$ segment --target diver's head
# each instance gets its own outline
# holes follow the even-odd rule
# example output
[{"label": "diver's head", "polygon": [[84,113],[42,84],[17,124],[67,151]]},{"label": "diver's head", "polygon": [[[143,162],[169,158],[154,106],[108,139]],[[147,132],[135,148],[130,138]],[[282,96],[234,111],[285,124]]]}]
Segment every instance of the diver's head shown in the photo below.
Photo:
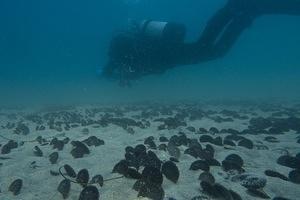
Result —
[{"label": "diver's head", "polygon": [[117,79],[119,80],[124,78],[125,77],[129,77],[128,74],[133,72],[132,67],[136,64],[134,63],[137,58],[136,54],[135,56],[136,50],[135,46],[136,44],[136,38],[132,35],[127,33],[123,33],[114,37],[111,42],[108,53],[108,61],[104,68],[103,69],[102,75],[107,78],[112,79]]}]

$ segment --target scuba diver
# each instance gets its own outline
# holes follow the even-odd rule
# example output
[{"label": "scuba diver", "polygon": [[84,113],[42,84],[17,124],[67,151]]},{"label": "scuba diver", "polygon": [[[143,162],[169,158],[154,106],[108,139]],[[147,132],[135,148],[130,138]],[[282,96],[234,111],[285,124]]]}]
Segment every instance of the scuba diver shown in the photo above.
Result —
[{"label": "scuba diver", "polygon": [[119,80],[121,86],[130,86],[130,81],[138,79],[146,75],[163,73],[167,70],[177,66],[195,64],[223,57],[231,48],[244,30],[249,27],[256,18],[265,15],[300,15],[300,0],[228,0],[224,7],[217,11],[208,22],[203,32],[198,40],[192,43],[184,43],[186,30],[184,25],[170,22],[162,22],[147,20],[135,25],[131,30],[120,34],[116,36],[112,39],[109,51],[109,58],[108,62],[102,71],[102,76]]}]

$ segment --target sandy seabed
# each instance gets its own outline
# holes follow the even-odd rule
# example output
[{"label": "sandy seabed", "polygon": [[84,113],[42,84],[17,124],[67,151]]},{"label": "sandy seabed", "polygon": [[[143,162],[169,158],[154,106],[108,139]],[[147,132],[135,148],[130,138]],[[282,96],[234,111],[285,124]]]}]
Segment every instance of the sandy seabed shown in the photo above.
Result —
[{"label": "sandy seabed", "polygon": [[[159,144],[168,144],[168,142],[160,142],[159,138],[163,136],[170,140],[173,135],[185,135],[189,140],[194,139],[199,140],[202,135],[208,135],[214,138],[221,136],[223,143],[217,145],[210,142],[200,142],[203,148],[208,144],[212,145],[214,151],[214,158],[221,163],[229,154],[238,154],[244,161],[243,168],[245,173],[254,174],[267,180],[266,184],[262,189],[270,198],[283,197],[293,200],[300,199],[300,185],[289,180],[285,180],[275,177],[266,176],[265,171],[270,170],[278,172],[289,178],[289,173],[294,169],[277,163],[277,159],[284,155],[294,156],[300,153],[299,135],[300,127],[300,106],[295,104],[265,104],[243,103],[227,104],[181,103],[169,105],[165,104],[148,103],[135,105],[100,105],[61,107],[53,107],[29,109],[0,109],[0,141],[2,152],[0,156],[0,199],[7,200],[13,199],[24,200],[58,200],[63,199],[61,194],[57,190],[58,185],[63,179],[62,175],[54,176],[50,174],[50,170],[57,173],[61,166],[67,164],[73,167],[76,172],[82,169],[87,169],[91,177],[100,173],[105,180],[121,176],[116,173],[111,173],[113,168],[120,160],[124,159],[125,147],[143,144],[146,138],[153,136],[156,148],[145,143],[147,151],[152,150],[163,163],[171,158],[170,152],[158,149]],[[176,146],[180,151],[176,164],[180,172],[178,182],[174,183],[165,177],[162,184],[164,192],[164,199],[190,200],[198,195],[198,199],[217,199],[203,190],[200,185],[199,175],[204,171],[200,170],[189,170],[192,163],[200,159],[184,153],[189,145],[180,145]],[[129,178],[121,178],[104,182],[103,188],[97,185],[102,200],[117,200],[148,199],[141,197],[137,197],[139,193],[131,188],[137,180]],[[215,182],[239,194],[243,200],[263,199],[250,192],[238,181],[232,181],[230,172],[224,170],[222,166],[210,166],[210,172],[215,178]],[[90,152],[81,158],[74,158],[71,153],[73,148],[72,141],[83,141],[91,136],[95,136],[105,143],[103,145],[95,146],[87,146]],[[239,140],[233,141],[237,146],[230,146],[224,143],[225,137],[230,135],[239,135],[251,141],[253,146],[249,148],[239,145]],[[10,184],[16,179],[23,179],[23,185],[19,194],[15,196],[9,189]],[[67,199],[77,200],[82,189],[79,184],[71,183],[71,189]],[[69,138],[62,150],[54,149],[50,143],[54,138],[61,140]],[[3,149],[8,140],[15,140],[19,147],[11,149],[9,153],[3,153]],[[49,155],[54,152],[58,152],[59,156],[55,164],[50,164]],[[40,157],[35,155],[33,150],[36,145],[44,152]],[[265,139],[270,136],[275,137],[270,140]],[[40,135],[44,141],[37,140]],[[142,173],[142,168],[138,171]]]}]

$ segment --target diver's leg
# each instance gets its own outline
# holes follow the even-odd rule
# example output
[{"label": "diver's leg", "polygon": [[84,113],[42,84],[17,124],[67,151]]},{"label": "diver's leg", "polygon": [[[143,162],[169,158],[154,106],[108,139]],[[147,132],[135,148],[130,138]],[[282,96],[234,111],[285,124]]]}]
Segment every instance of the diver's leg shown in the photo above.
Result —
[{"label": "diver's leg", "polygon": [[232,20],[231,22],[226,28],[214,46],[212,52],[211,59],[213,59],[224,56],[231,48],[244,30],[250,26],[251,26],[252,22],[256,17],[256,15],[252,14],[244,14]]},{"label": "diver's leg", "polygon": [[228,3],[224,6],[224,7],[217,11],[207,23],[206,26],[199,39],[196,44],[200,47],[198,48],[206,48],[204,47],[209,46],[213,45],[216,40],[228,23],[233,19],[234,15],[234,14]]},{"label": "diver's leg", "polygon": [[233,19],[235,19],[241,15],[245,15],[248,13],[255,13],[254,11],[256,2],[253,1],[265,1],[263,0],[228,0],[224,7],[217,11],[207,23],[206,27],[205,28],[198,41],[197,42],[198,50],[202,50],[205,49],[209,51],[214,45],[217,41],[220,36],[223,32],[226,27],[230,24]]},{"label": "diver's leg", "polygon": [[229,0],[230,7],[233,18],[225,28],[222,26],[222,33],[218,35],[214,45],[210,51],[211,56],[210,59],[213,59],[224,56],[230,49],[234,44],[244,30],[251,25],[252,21],[259,16],[267,14],[272,14],[295,15],[300,15],[300,0]]},{"label": "diver's leg", "polygon": [[259,16],[267,14],[300,15],[300,0],[228,0],[227,4],[214,15],[208,22],[200,38],[196,44],[187,45],[187,50],[183,51],[184,58],[193,58],[191,59],[185,59],[185,62],[188,63],[186,60],[190,60],[191,63],[195,62],[204,61],[215,59],[224,56],[234,44],[244,30],[251,25],[252,21]]}]

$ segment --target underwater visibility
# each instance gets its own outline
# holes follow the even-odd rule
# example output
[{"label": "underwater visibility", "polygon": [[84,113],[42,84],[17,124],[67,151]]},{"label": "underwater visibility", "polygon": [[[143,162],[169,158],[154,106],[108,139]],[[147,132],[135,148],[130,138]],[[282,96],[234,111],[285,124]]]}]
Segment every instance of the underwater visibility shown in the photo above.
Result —
[{"label": "underwater visibility", "polygon": [[1,0],[0,8],[0,199],[7,200],[155,200],[300,200],[300,194],[300,0],[212,0],[208,1],[188,0],[114,0],[104,1],[54,0],[50,1],[26,0]]}]

